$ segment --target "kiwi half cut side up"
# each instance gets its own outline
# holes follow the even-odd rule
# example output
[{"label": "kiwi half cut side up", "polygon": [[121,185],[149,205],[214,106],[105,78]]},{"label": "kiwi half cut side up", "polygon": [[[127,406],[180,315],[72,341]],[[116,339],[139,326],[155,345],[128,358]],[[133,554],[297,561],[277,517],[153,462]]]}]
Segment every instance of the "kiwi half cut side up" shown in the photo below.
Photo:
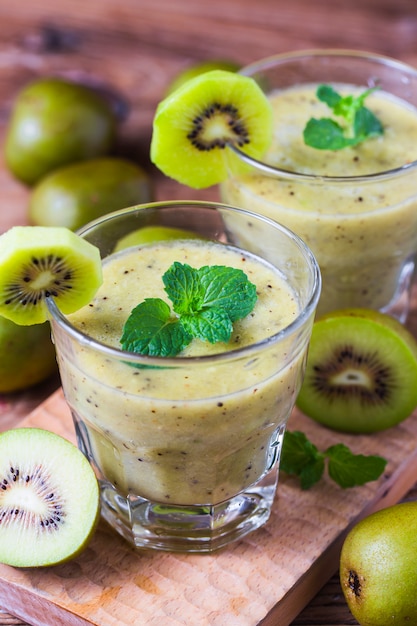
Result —
[{"label": "kiwi half cut side up", "polygon": [[85,548],[93,534],[99,519],[99,487],[94,472],[87,459],[76,446],[62,437],[46,430],[35,428],[16,428],[0,434],[0,562],[17,567],[42,567],[57,564],[73,558]]},{"label": "kiwi half cut side up", "polygon": [[227,161],[225,150],[229,145],[233,145],[254,158],[260,158],[266,150],[272,139],[272,108],[266,96],[254,79],[227,70],[211,70],[187,81],[163,100],[158,106],[154,117],[150,156],[153,163],[166,175],[185,185],[195,188],[202,188],[217,184],[227,177]]},{"label": "kiwi half cut side up", "polygon": [[297,399],[297,405],[303,413],[320,423],[335,430],[351,433],[371,433],[389,428],[409,417],[417,405],[417,342],[411,333],[394,318],[378,312],[365,309],[349,309],[328,314],[314,322],[304,381]]},{"label": "kiwi half cut side up", "polygon": [[67,228],[62,227],[14,226],[0,237],[0,315],[18,324],[29,325],[45,322],[48,318],[46,298],[53,297],[58,307],[65,314],[73,312],[88,303],[96,292],[102,281],[102,271],[100,254],[97,248]]}]

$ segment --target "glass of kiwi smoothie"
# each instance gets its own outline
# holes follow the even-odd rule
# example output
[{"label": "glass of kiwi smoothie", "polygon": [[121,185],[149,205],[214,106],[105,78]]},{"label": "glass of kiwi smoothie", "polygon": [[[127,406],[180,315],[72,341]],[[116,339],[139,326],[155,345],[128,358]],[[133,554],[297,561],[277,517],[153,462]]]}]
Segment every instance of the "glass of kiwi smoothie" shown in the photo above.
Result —
[{"label": "glass of kiwi smoothie", "polygon": [[[84,227],[78,234],[101,250],[103,282],[92,301],[75,313],[64,316],[53,302],[48,303],[64,393],[73,416],[78,443],[96,471],[101,487],[102,514],[115,530],[137,547],[171,551],[208,552],[234,541],[268,521],[277,486],[280,451],[285,428],[303,378],[308,344],[321,285],[319,269],[313,254],[297,235],[268,218],[216,203],[171,201],[137,206],[110,214]],[[262,240],[254,240],[250,233],[255,225]]]},{"label": "glass of kiwi smoothie", "polygon": [[[417,70],[390,58],[361,52],[338,50],[313,50],[273,56],[247,66],[241,73],[254,79],[268,97],[273,109],[274,131],[271,145],[261,161],[246,155],[238,148],[233,148],[228,178],[221,186],[221,200],[271,217],[296,232],[315,253],[322,273],[323,286],[318,313],[349,307],[364,307],[380,310],[405,321],[409,307],[410,292],[417,248]],[[233,166],[237,154],[241,165],[239,169]]]}]

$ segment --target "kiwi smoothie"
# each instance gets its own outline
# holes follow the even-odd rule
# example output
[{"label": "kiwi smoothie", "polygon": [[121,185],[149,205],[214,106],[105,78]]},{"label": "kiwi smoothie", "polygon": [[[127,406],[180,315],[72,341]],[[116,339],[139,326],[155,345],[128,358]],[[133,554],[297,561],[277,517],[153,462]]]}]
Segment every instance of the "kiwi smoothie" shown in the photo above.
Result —
[{"label": "kiwi smoothie", "polygon": [[[413,270],[414,256],[417,250],[417,171],[413,168],[406,172],[403,167],[417,160],[417,109],[407,102],[380,89],[368,95],[366,106],[376,114],[385,129],[383,135],[371,138],[356,146],[336,151],[314,149],[306,145],[303,139],[303,129],[310,118],[331,117],[331,110],[316,97],[317,84],[307,84],[272,91],[269,95],[275,122],[273,142],[263,162],[273,167],[263,169],[254,165],[244,174],[231,175],[221,188],[223,201],[266,215],[289,227],[301,237],[315,253],[322,273],[323,284],[319,312],[358,306],[388,310],[402,288],[402,283],[409,281]],[[332,84],[341,95],[358,93],[358,88],[350,85]],[[376,176],[378,172],[385,172],[402,167],[402,173]]]},{"label": "kiwi smoothie", "polygon": [[[254,483],[270,468],[272,463],[270,444],[281,433],[298,393],[305,357],[306,341],[301,342],[294,354],[286,343],[273,346],[262,354],[253,353],[253,358],[229,359],[228,352],[257,343],[275,335],[294,321],[299,313],[299,302],[286,280],[273,266],[255,256],[235,248],[213,242],[193,240],[178,240],[123,250],[105,259],[103,266],[104,281],[92,303],[68,317],[70,323],[84,334],[112,347],[119,348],[124,323],[134,306],[147,297],[167,299],[161,276],[175,260],[196,267],[206,265],[222,265],[242,269],[257,288],[258,299],[251,314],[235,323],[230,342],[213,344],[194,339],[181,355],[181,367],[169,359],[167,367],[138,368],[119,359],[111,359],[80,345],[76,354],[67,355],[60,346],[60,369],[65,392],[89,456],[98,469],[98,474],[114,485],[119,493],[130,494],[162,503],[187,505],[219,503],[235,495]],[[187,366],[187,357],[204,357],[222,352],[224,357],[213,363],[193,359],[191,366]]]}]

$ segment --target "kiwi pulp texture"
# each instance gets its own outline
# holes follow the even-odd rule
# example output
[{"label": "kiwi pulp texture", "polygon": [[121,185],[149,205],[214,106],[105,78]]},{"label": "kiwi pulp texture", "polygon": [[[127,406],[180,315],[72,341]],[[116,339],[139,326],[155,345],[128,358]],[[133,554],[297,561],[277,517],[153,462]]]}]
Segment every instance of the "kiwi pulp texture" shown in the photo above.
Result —
[{"label": "kiwi pulp texture", "polygon": [[63,313],[73,312],[90,301],[102,282],[102,274],[100,254],[97,248],[68,229],[59,227],[15,226],[0,237],[0,314],[18,324],[27,325],[41,323],[48,319],[46,298],[52,296]]},{"label": "kiwi pulp texture", "polygon": [[417,344],[412,334],[393,318],[375,311],[363,310],[348,310],[330,313],[314,323],[304,381],[297,399],[297,406],[307,415],[318,422],[333,429],[353,433],[369,433],[383,430],[401,422],[410,415],[417,405]]},{"label": "kiwi pulp texture", "polygon": [[211,70],[189,80],[169,95],[158,105],[154,119],[151,146],[151,160],[163,173],[179,182],[194,188],[201,188],[219,183],[227,177],[228,162],[223,149],[231,145],[256,158],[262,155],[272,140],[272,109],[266,96],[254,80],[236,73],[223,70]]},{"label": "kiwi pulp texture", "polygon": [[0,562],[18,567],[38,567],[56,564],[76,556],[87,544],[95,529],[99,514],[99,493],[98,482],[90,465],[83,453],[73,444],[52,432],[36,428],[16,428],[0,434]]}]

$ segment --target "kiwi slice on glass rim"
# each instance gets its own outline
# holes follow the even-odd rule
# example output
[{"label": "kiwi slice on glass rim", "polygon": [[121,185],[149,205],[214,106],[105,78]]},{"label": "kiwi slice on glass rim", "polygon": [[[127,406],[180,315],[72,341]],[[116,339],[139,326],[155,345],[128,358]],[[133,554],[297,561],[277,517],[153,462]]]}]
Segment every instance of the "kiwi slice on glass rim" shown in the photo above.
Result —
[{"label": "kiwi slice on glass rim", "polygon": [[227,161],[224,150],[229,146],[234,146],[250,156],[258,159],[264,154],[272,139],[272,108],[266,96],[253,78],[224,70],[213,70],[204,73],[186,82],[164,99],[158,106],[154,117],[150,156],[152,161],[165,175],[193,188],[202,188],[217,184],[227,177]]},{"label": "kiwi slice on glass rim", "polygon": [[49,319],[46,301],[47,297],[53,297],[58,307],[65,314],[73,312],[88,303],[96,292],[102,281],[102,269],[99,249],[65,227],[15,226],[0,236],[0,315],[18,324],[27,325],[41,323]]},{"label": "kiwi slice on glass rim", "polygon": [[383,313],[366,309],[348,309],[327,314],[314,323],[310,344],[304,381],[297,399],[297,405],[303,413],[320,423],[335,430],[351,433],[371,433],[389,428],[409,417],[417,405],[417,343],[413,335],[397,320]]},{"label": "kiwi slice on glass rim", "polygon": [[87,459],[75,445],[58,435],[40,428],[15,428],[0,434],[0,562],[17,567],[40,567],[54,565],[73,558],[85,548],[93,534],[99,519],[99,487],[94,472]]}]

